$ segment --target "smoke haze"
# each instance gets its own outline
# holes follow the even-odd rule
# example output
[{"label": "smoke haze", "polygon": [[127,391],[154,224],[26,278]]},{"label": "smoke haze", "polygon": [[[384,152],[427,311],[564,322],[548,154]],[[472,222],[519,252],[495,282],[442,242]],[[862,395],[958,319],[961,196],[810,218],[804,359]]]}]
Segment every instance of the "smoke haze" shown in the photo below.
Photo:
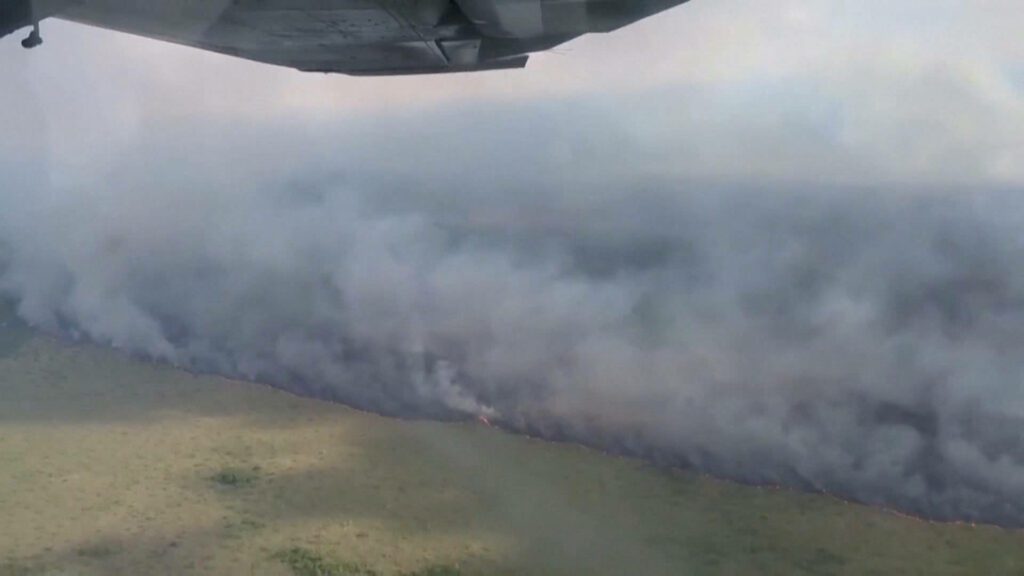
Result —
[{"label": "smoke haze", "polygon": [[[11,67],[26,84],[0,93],[0,171],[0,291],[33,326],[188,368],[265,381],[292,390],[390,414],[446,418],[485,416],[515,430],[567,439],[752,482],[785,483],[942,518],[1024,525],[1024,174],[1013,160],[1024,147],[1024,99],[1012,75],[971,52],[959,60],[927,60],[912,48],[894,62],[855,57],[865,51],[843,44],[843,74],[823,65],[810,77],[724,79],[701,67],[624,93],[574,87],[581,77],[545,92],[534,78],[521,93],[493,96],[515,80],[446,80],[454,94],[462,81],[485,96],[451,105],[429,84],[427,105],[395,95],[416,84],[352,84],[401,107],[349,114],[289,100],[261,119],[246,96],[309,83],[311,90],[349,87],[275,75],[217,83],[204,76],[160,75],[140,63],[122,91],[103,82],[109,46],[67,72],[94,89],[62,105],[51,90],[37,98],[31,82],[68,87],[56,74],[32,81],[33,66]],[[212,86],[200,96],[152,96],[203,79]],[[217,60],[207,66],[189,51],[177,71],[250,65]],[[129,96],[137,92],[156,98],[146,106]]]}]

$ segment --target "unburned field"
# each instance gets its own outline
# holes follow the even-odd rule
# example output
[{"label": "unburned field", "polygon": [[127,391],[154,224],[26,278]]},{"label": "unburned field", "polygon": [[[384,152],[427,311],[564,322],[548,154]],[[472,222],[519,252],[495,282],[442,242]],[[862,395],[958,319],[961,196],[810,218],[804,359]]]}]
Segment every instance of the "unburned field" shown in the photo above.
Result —
[{"label": "unburned field", "polygon": [[480,575],[881,574],[1024,574],[1024,534],[987,527],[932,524],[822,496],[741,486],[682,472],[670,473],[577,447],[517,437],[475,423],[453,424],[393,420],[287,394],[259,385],[187,373],[127,359],[111,351],[57,342],[31,333],[8,318],[0,328],[0,576],[143,574],[462,576]]}]

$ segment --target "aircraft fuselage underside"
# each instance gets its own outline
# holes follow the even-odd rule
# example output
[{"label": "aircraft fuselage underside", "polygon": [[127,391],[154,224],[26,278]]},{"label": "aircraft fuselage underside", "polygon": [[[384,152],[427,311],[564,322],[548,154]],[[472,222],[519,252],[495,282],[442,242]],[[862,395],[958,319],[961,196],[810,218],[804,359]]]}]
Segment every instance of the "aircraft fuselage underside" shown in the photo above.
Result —
[{"label": "aircraft fuselage underside", "polygon": [[347,73],[361,75],[448,72],[523,67],[530,52],[545,50],[588,32],[608,32],[686,0],[0,0],[0,36],[49,16],[168,41],[249,59],[309,71]]}]

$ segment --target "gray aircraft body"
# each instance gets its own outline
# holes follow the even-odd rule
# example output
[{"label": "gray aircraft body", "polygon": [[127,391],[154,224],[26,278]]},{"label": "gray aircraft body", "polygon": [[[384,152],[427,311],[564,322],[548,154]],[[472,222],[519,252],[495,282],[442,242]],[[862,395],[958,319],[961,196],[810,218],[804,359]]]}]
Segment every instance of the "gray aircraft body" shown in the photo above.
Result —
[{"label": "gray aircraft body", "polygon": [[21,44],[29,49],[42,43],[38,21],[53,17],[177,43],[243,58],[308,71],[368,75],[383,75],[473,71],[524,67],[531,52],[544,51],[587,33],[612,31],[688,0],[0,0],[0,38],[26,27],[34,27]]}]

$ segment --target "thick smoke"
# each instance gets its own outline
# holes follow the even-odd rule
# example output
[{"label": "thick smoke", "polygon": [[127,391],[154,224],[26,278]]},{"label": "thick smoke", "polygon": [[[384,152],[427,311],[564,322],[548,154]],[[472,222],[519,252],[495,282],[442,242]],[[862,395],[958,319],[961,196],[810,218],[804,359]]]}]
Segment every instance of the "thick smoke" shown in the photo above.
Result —
[{"label": "thick smoke", "polygon": [[256,184],[242,177],[180,176],[149,180],[145,163],[126,169],[121,185],[62,193],[4,195],[0,287],[29,322],[43,329],[81,336],[175,365],[249,378],[391,414],[438,417],[483,415],[512,428],[589,443],[750,481],[795,484],[934,516],[1024,524],[1024,238],[1021,203],[1007,193],[925,194],[891,191],[745,189],[693,183],[591,184],[587,196],[568,188],[505,190],[516,199],[454,191],[416,195],[402,183],[380,184],[373,194],[352,192],[359,178],[275,179]]},{"label": "thick smoke", "polygon": [[[236,103],[191,117],[196,98],[186,98],[182,110],[122,118],[109,93],[66,102],[64,92],[17,95],[30,74],[0,91],[0,117],[13,127],[0,135],[0,297],[11,298],[23,318],[41,329],[103,343],[177,366],[258,380],[390,414],[441,418],[484,416],[513,429],[562,438],[745,480],[825,490],[938,518],[973,519],[1024,525],[1024,197],[966,184],[1015,175],[1022,109],[1008,88],[994,102],[976,75],[927,70],[921,78],[857,78],[843,66],[841,86],[781,82],[709,88],[676,86],[638,95],[435,108],[338,122],[307,121],[280,115],[245,123],[223,117]],[[951,182],[952,190],[908,190],[902,183]],[[896,182],[869,189],[842,188],[834,182]]]}]

